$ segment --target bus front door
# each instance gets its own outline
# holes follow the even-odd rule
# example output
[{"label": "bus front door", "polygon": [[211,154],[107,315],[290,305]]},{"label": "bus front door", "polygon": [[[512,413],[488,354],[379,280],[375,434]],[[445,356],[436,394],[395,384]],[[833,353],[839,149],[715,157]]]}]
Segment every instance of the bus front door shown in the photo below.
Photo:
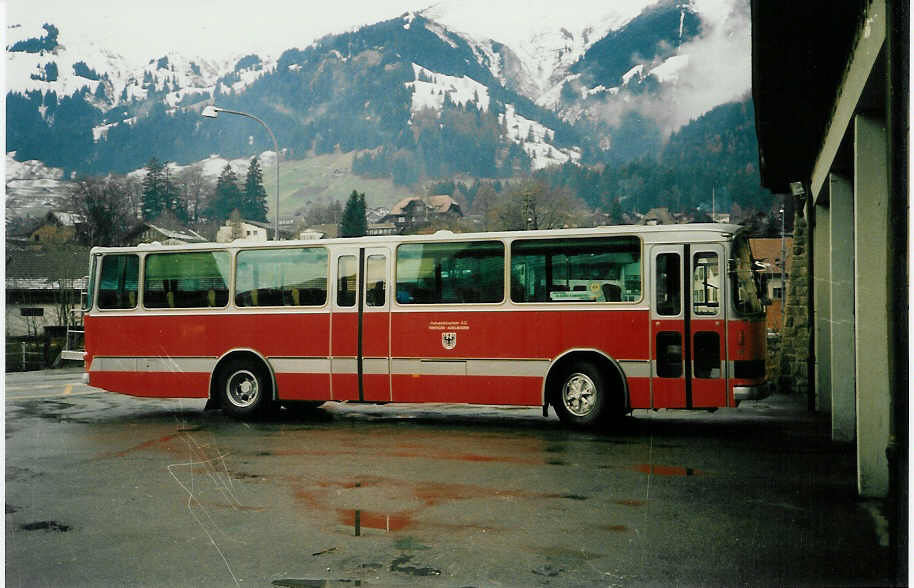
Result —
[{"label": "bus front door", "polygon": [[390,267],[388,251],[378,248],[347,248],[335,250],[333,264],[336,287],[332,307],[331,332],[331,392],[333,400],[368,401],[390,401],[389,370],[389,311],[390,305],[388,288]]},{"label": "bus front door", "polygon": [[659,245],[652,248],[653,282],[651,321],[652,377],[652,408],[693,408],[726,406],[726,386],[725,339],[726,299],[722,292],[721,264],[723,249],[720,245],[695,244],[691,245]]}]

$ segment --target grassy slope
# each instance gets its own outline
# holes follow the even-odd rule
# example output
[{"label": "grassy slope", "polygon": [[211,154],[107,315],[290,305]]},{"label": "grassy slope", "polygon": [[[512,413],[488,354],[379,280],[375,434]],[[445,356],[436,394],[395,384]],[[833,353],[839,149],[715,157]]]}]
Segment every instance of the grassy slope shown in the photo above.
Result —
[{"label": "grassy slope", "polygon": [[[282,218],[288,217],[298,210],[307,208],[314,203],[327,204],[335,200],[344,204],[353,190],[365,193],[367,206],[371,208],[382,206],[390,207],[401,199],[413,193],[407,188],[394,186],[391,179],[367,179],[352,174],[351,167],[354,153],[334,153],[312,157],[302,160],[282,161],[280,167],[280,209]],[[265,166],[263,172],[263,182],[268,195],[268,206],[272,208],[275,192],[275,172],[273,166]]]}]

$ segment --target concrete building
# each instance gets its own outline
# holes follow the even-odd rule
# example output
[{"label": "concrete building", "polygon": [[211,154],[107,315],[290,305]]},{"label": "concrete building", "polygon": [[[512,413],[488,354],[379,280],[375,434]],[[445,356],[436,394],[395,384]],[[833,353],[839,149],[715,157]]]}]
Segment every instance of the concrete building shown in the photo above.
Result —
[{"label": "concrete building", "polygon": [[217,229],[216,242],[223,243],[231,242],[237,239],[252,241],[263,242],[268,241],[268,228],[259,223],[255,224],[249,221],[239,220],[237,222],[230,219]]},{"label": "concrete building", "polygon": [[807,223],[809,311],[812,318],[807,379],[817,409],[830,414],[833,440],[855,444],[857,457],[857,491],[862,497],[889,497],[899,558],[906,539],[908,439],[908,231],[909,3],[892,0],[859,0],[855,2],[752,0],[753,92],[763,185],[777,193],[792,194]]}]

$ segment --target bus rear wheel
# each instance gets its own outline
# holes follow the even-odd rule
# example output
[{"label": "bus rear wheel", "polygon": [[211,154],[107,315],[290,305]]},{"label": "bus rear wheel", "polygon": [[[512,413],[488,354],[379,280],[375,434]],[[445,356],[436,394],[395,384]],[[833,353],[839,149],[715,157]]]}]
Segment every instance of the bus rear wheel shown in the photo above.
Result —
[{"label": "bus rear wheel", "polygon": [[271,386],[266,369],[260,363],[247,359],[234,359],[227,363],[221,371],[217,389],[219,394],[223,411],[234,417],[246,417],[257,416],[264,413],[270,405],[271,395]]},{"label": "bus rear wheel", "polygon": [[578,361],[570,365],[559,380],[553,395],[552,403],[560,420],[564,423],[578,427],[593,427],[605,420],[609,404],[607,384],[605,376],[595,365],[588,361]]}]

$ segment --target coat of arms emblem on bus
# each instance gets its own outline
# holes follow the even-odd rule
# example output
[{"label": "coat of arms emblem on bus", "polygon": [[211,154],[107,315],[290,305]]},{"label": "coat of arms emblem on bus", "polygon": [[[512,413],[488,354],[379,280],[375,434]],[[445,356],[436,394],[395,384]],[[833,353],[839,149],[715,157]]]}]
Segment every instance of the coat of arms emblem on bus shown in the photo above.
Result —
[{"label": "coat of arms emblem on bus", "polygon": [[450,350],[456,348],[457,335],[453,332],[443,332],[442,335],[442,346],[446,349]]}]

